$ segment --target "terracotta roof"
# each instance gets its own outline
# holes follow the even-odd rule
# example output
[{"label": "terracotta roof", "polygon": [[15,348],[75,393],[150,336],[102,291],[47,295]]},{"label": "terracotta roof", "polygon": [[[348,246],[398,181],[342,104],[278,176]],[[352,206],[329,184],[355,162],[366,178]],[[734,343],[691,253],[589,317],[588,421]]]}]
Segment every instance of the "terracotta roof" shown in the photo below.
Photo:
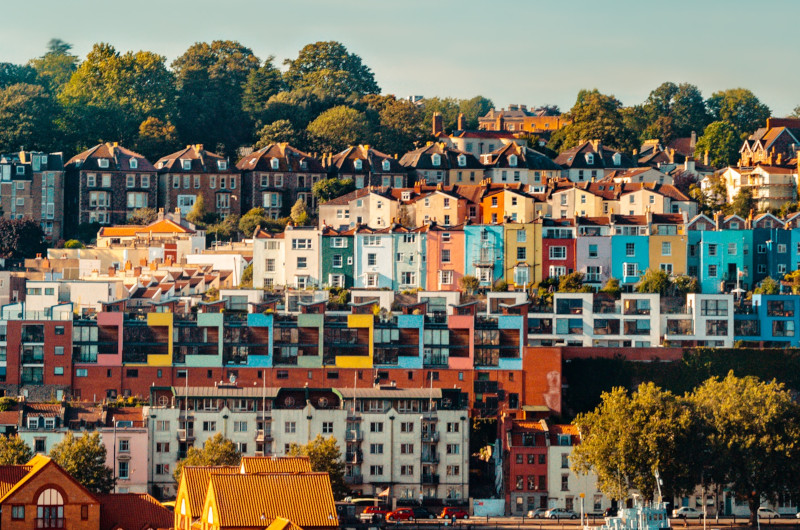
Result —
[{"label": "terracotta roof", "polygon": [[36,403],[30,402],[25,404],[25,411],[26,415],[32,415],[46,417],[58,417],[61,413],[62,405],[60,404]]},{"label": "terracotta roof", "polygon": [[[145,158],[140,154],[121,146],[115,145],[111,143],[102,143],[95,146],[72,157],[65,165],[66,168],[72,167],[77,169],[84,170],[121,171],[154,172],[156,171],[155,167]],[[108,159],[109,163],[107,168],[99,168],[98,159]],[[137,167],[133,169],[130,166],[130,160],[134,158],[137,159]]]},{"label": "terracotta roof", "polygon": [[141,225],[126,225],[106,227],[101,227],[98,237],[134,237],[138,234],[143,234],[147,233],[170,234],[181,233],[192,234],[196,232],[168,219],[162,219],[145,226]]},{"label": "terracotta roof", "polygon": [[303,530],[302,528],[288,520],[282,517],[276,517],[266,530]]},{"label": "terracotta roof", "polygon": [[329,475],[325,473],[304,473],[300,474],[257,474],[251,475],[211,474],[208,497],[213,497],[217,508],[216,519],[220,527],[262,527],[279,517],[285,518],[302,527],[323,527],[338,528],[338,520]]},{"label": "terracotta roof", "polygon": [[5,496],[19,481],[29,473],[32,467],[28,465],[2,465],[0,468],[0,498]]},{"label": "terracotta roof", "polygon": [[643,215],[612,215],[612,222],[617,225],[647,225],[647,216]]},{"label": "terracotta roof", "polygon": [[125,494],[97,494],[100,505],[100,530],[126,530],[165,529],[172,528],[174,524],[174,514],[167,509],[153,497],[145,493],[129,493]]},{"label": "terracotta roof", "polygon": [[368,188],[361,188],[354,191],[320,204],[320,206],[337,205],[348,205],[350,201],[367,196],[371,190]]},{"label": "terracotta roof", "polygon": [[577,224],[580,226],[605,226],[610,225],[610,221],[609,217],[577,217]]},{"label": "terracotta roof", "polygon": [[757,164],[757,166],[766,172],[772,174],[793,174],[797,172],[797,167],[772,166],[768,165]]},{"label": "terracotta roof", "polygon": [[461,138],[472,138],[495,139],[515,139],[516,137],[513,133],[505,131],[474,130],[473,130],[459,130],[453,132],[452,137]]},{"label": "terracotta roof", "polygon": [[[399,162],[401,166],[417,169],[433,170],[470,169],[483,169],[483,165],[479,161],[473,154],[460,151],[456,149],[449,147],[442,142],[433,142],[433,143],[409,152],[405,154],[401,157]],[[434,166],[432,161],[434,153],[441,155],[441,162],[439,166]],[[464,157],[465,165],[461,166],[457,163],[460,156]]]},{"label": "terracotta roof", "polygon": [[0,425],[17,425],[19,422],[20,413],[19,415],[20,405],[11,405],[7,410],[0,412]]},{"label": "terracotta roof", "polygon": [[[49,465],[55,466],[63,473],[65,480],[70,480],[88,496],[96,500],[96,496],[84,488],[53,462],[51,458],[43,455],[37,454],[24,466],[18,466],[27,469],[27,473],[22,476],[19,480],[4,492],[0,498],[0,503],[2,503],[16,491],[20,489],[29,481],[37,475],[42,470]],[[2,488],[5,489],[5,484]]]},{"label": "terracotta roof", "polygon": [[181,476],[181,485],[185,485],[191,514],[195,517],[202,513],[203,506],[207,491],[210,478],[213,473],[223,473],[238,474],[240,471],[238,466],[183,466]]},{"label": "terracotta roof", "polygon": [[305,456],[283,457],[255,457],[243,456],[241,462],[241,469],[243,473],[251,474],[256,473],[310,473],[312,470],[309,458]]},{"label": "terracotta roof", "polygon": [[694,147],[691,146],[692,141],[692,137],[683,137],[679,138],[676,138],[669,142],[667,147],[675,150],[676,154],[683,155],[684,158],[692,156],[694,152]]},{"label": "terracotta roof", "polygon": [[[220,170],[217,163],[227,161],[223,156],[210,152],[204,149],[202,144],[188,146],[184,149],[163,157],[156,162],[156,167],[160,173],[189,172],[195,173],[200,172],[208,172],[217,173],[221,171],[228,172],[233,171],[229,165],[227,170]],[[191,160],[191,169],[184,169],[181,160]]]},{"label": "terracotta roof", "polygon": [[536,420],[531,420],[529,421],[523,420],[519,421],[514,421],[513,426],[514,430],[521,430],[541,432],[545,432],[546,430],[544,425],[540,421]]},{"label": "terracotta roof", "polygon": [[[272,143],[242,158],[235,166],[239,169],[245,171],[260,171],[301,172],[324,173],[325,170],[320,161],[316,158],[291,146],[287,143]],[[271,162],[273,158],[278,160],[278,169],[273,168]]]},{"label": "terracotta roof", "polygon": [[579,431],[576,425],[570,424],[555,424],[549,426],[550,432],[556,434],[568,434],[574,436],[579,436]]}]

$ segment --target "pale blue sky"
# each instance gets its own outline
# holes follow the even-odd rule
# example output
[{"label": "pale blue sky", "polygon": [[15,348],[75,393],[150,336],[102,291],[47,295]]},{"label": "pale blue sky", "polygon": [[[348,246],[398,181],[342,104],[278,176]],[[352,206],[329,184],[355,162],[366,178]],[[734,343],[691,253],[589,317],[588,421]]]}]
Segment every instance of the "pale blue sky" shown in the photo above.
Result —
[{"label": "pale blue sky", "polygon": [[706,97],[717,90],[742,86],[750,89],[780,117],[800,104],[800,74],[798,30],[800,3],[796,0],[673,0],[659,3],[628,0],[460,0],[286,0],[279,2],[267,0],[133,0],[2,0],[0,61],[21,62],[43,53],[47,41],[55,36],[73,44],[75,53],[83,57],[94,42],[107,41],[121,51],[145,49],[164,54],[170,62],[194,42],[234,38],[252,49],[260,57],[293,58],[304,44],[320,40],[339,40],[371,66],[383,91],[401,96],[409,95],[470,97],[479,93],[492,99],[498,107],[514,103],[533,105],[555,103],[568,110],[580,88],[596,88],[615,95],[626,105],[640,103],[661,81],[688,82],[698,85]]}]

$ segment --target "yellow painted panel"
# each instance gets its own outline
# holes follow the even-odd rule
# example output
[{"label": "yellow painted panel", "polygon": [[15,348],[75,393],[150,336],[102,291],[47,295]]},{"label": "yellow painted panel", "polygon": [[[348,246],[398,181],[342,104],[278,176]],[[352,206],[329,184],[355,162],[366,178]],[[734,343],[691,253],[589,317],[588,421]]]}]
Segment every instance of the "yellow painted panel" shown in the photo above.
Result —
[{"label": "yellow painted panel", "polygon": [[337,356],[336,363],[336,367],[347,368],[370,368],[373,366],[374,346],[374,315],[354,315],[348,315],[348,328],[367,328],[369,332],[368,356]]},{"label": "yellow painted panel", "polygon": [[172,366],[173,350],[173,313],[148,313],[148,325],[151,327],[168,327],[168,354],[148,354],[148,366]]}]

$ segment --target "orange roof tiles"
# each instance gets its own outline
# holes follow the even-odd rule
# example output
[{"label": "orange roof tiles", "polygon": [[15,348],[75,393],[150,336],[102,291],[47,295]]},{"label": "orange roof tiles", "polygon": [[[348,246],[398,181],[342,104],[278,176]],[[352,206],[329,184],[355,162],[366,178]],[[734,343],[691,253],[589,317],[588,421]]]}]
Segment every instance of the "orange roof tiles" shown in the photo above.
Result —
[{"label": "orange roof tiles", "polygon": [[189,507],[190,513],[194,516],[198,516],[202,511],[210,479],[212,473],[230,473],[235,474],[239,472],[239,467],[235,466],[183,466],[181,476],[181,485],[185,485],[189,502]]},{"label": "orange roof tiles", "polygon": [[255,457],[243,456],[241,462],[241,468],[244,473],[252,474],[253,473],[310,473],[312,470],[309,458],[305,456],[283,457]]},{"label": "orange roof tiles", "polygon": [[102,227],[98,236],[105,237],[134,237],[138,234],[143,234],[147,233],[154,234],[174,234],[178,233],[191,234],[196,232],[168,219],[162,219],[145,226],[141,225],[127,225],[106,227]]},{"label": "orange roof tiles", "polygon": [[30,472],[32,466],[22,465],[2,465],[0,468],[0,497],[4,497],[18,482]]},{"label": "orange roof tiles", "polygon": [[139,494],[130,493],[126,494],[112,494],[98,495],[100,503],[100,530],[109,530],[124,529],[137,530],[147,528],[157,528],[161,529],[172,528],[174,524],[174,515],[162,505],[153,497],[145,493]]}]

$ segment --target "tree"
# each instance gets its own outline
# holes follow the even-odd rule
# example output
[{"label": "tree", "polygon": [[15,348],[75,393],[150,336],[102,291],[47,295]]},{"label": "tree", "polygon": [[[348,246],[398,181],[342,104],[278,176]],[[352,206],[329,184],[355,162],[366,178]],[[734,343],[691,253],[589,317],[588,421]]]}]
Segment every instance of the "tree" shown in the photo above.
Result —
[{"label": "tree", "polygon": [[79,240],[75,239],[70,239],[65,242],[64,247],[64,248],[69,249],[80,249],[85,248],[85,246],[83,242]]},{"label": "tree", "polygon": [[699,283],[697,278],[693,276],[683,275],[677,275],[673,281],[673,286],[679,295],[684,296],[689,293],[699,293],[700,291]]},{"label": "tree", "polygon": [[615,278],[611,277],[607,281],[605,285],[599,292],[605,293],[618,299],[621,293],[621,288],[619,280]]},{"label": "tree", "polygon": [[756,202],[753,196],[751,188],[747,187],[741,187],[740,190],[733,199],[728,208],[731,213],[746,219],[755,208]]},{"label": "tree", "polygon": [[769,275],[760,282],[759,286],[754,289],[752,293],[757,294],[772,295],[780,293],[780,286],[779,282],[773,279]]},{"label": "tree", "polygon": [[243,107],[245,87],[251,72],[260,68],[260,62],[250,49],[235,41],[216,40],[210,43],[196,43],[172,63],[177,79],[178,96],[176,125],[182,144],[199,142],[233,156],[237,148],[252,139],[252,125],[250,117]]},{"label": "tree", "polygon": [[21,260],[27,258],[33,258],[38,254],[43,253],[46,249],[46,245],[44,241],[44,234],[41,227],[37,222],[30,218],[18,219],[13,220],[5,217],[0,217],[0,257],[15,260]]},{"label": "tree", "polygon": [[292,145],[299,145],[299,142],[302,141],[302,135],[295,130],[289,120],[281,119],[264,125],[257,133],[257,140],[254,146],[255,149],[260,149],[270,144],[286,142]]},{"label": "tree", "polygon": [[27,463],[34,455],[32,449],[26,444],[24,440],[17,435],[8,436],[0,435],[0,465],[22,465]]},{"label": "tree", "polygon": [[250,210],[241,217],[238,224],[239,231],[243,233],[245,237],[252,237],[257,227],[262,226],[262,227],[266,226],[268,220],[265,209],[261,207],[257,207]]},{"label": "tree", "polygon": [[355,190],[355,184],[352,178],[340,178],[332,177],[317,181],[312,187],[312,193],[319,203],[324,203],[328,201],[339,197]]},{"label": "tree", "polygon": [[335,500],[340,500],[351,493],[345,482],[345,467],[340,450],[335,437],[324,438],[321,434],[317,434],[316,438],[305,445],[290,444],[288,456],[309,456],[312,471],[328,473]]},{"label": "tree", "polygon": [[579,91],[575,104],[564,117],[572,122],[552,134],[550,147],[560,152],[577,145],[582,140],[599,139],[604,144],[617,149],[628,149],[634,145],[634,139],[623,118],[621,102],[613,96],[600,93],[597,89]]},{"label": "tree", "polygon": [[646,127],[639,139],[658,138],[663,143],[667,143],[675,137],[688,137],[692,131],[702,131],[708,125],[709,117],[705,102],[699,89],[694,85],[686,83],[678,85],[667,81],[652,91],[641,108]]},{"label": "tree", "polygon": [[379,149],[388,153],[404,153],[414,148],[415,142],[426,136],[427,128],[422,119],[423,111],[416,105],[406,100],[397,100],[391,95],[389,100],[378,112],[379,125],[377,131],[375,142]]},{"label": "tree", "polygon": [[235,215],[228,215],[225,218],[214,223],[206,226],[206,230],[208,235],[212,236],[214,240],[232,240],[238,233],[239,216]]},{"label": "tree", "polygon": [[713,120],[726,122],[734,128],[740,140],[746,138],[747,135],[766,124],[766,120],[771,114],[769,107],[761,102],[751,91],[743,88],[737,88],[713,93],[707,102],[710,114]]},{"label": "tree", "polygon": [[298,199],[291,209],[291,219],[295,226],[305,226],[309,223],[310,219],[305,201],[302,199]]},{"label": "tree", "polygon": [[696,478],[684,455],[692,449],[692,411],[686,400],[661,389],[652,383],[642,383],[632,395],[618,387],[602,394],[602,401],[594,411],[580,415],[574,420],[582,435],[582,442],[573,449],[570,466],[577,473],[593,472],[597,475],[599,490],[613,499],[624,500],[632,488],[638,489],[645,499],[652,499],[657,489],[655,472],[659,473],[668,489],[675,494],[691,491],[696,483]]},{"label": "tree", "polygon": [[575,272],[559,277],[558,292],[574,293],[591,292],[591,287],[583,285],[584,279],[584,273],[577,271]]},{"label": "tree", "polygon": [[468,294],[472,295],[476,291],[480,288],[480,283],[478,279],[474,276],[470,275],[464,275],[459,281],[459,287]]},{"label": "tree", "polygon": [[756,525],[757,510],[764,498],[776,502],[779,495],[796,489],[797,474],[800,470],[800,421],[800,408],[783,385],[775,382],[763,382],[752,376],[737,378],[731,371],[724,379],[712,378],[701,385],[690,397],[701,432],[705,433],[703,453],[707,455],[705,465],[718,482],[729,488],[737,499],[746,499],[750,507],[750,525]]},{"label": "tree", "polygon": [[799,269],[785,275],[783,279],[791,284],[792,294],[800,294],[800,269]]},{"label": "tree", "polygon": [[204,227],[208,217],[208,213],[205,207],[203,195],[199,193],[191,210],[186,216],[187,220],[199,227]]},{"label": "tree", "polygon": [[265,122],[263,120],[268,102],[272,96],[285,89],[285,85],[280,70],[273,64],[274,56],[269,56],[259,68],[251,70],[247,77],[242,97],[243,110],[248,113],[251,120],[259,127],[263,126]]},{"label": "tree", "polygon": [[349,146],[361,143],[370,143],[371,133],[369,121],[364,113],[353,108],[345,106],[337,106],[322,113],[306,127],[311,140],[320,151],[340,152]]},{"label": "tree", "polygon": [[158,214],[156,210],[152,208],[146,207],[134,210],[128,217],[126,221],[128,224],[137,225],[148,225],[154,222],[158,219]]},{"label": "tree", "polygon": [[648,268],[643,275],[637,286],[637,291],[641,293],[657,293],[665,296],[671,287],[671,282],[668,273],[661,269]]},{"label": "tree", "polygon": [[116,480],[113,469],[105,465],[106,459],[106,448],[101,441],[100,434],[96,431],[75,438],[70,430],[68,431],[62,441],[53,446],[50,452],[50,458],[81,484],[93,493],[110,493],[114,487]]},{"label": "tree", "polygon": [[253,265],[251,262],[243,271],[239,285],[240,288],[252,288],[253,284]]},{"label": "tree", "polygon": [[423,108],[423,130],[426,130],[429,135],[432,131],[432,124],[433,114],[438,112],[442,117],[442,123],[445,131],[454,131],[457,127],[457,118],[460,111],[458,99],[452,98],[446,98],[433,97],[425,99],[425,104]]},{"label": "tree", "polygon": [[177,462],[175,470],[173,474],[176,483],[180,483],[183,466],[234,466],[239,465],[241,459],[241,455],[232,441],[224,437],[222,433],[218,433],[212,437],[207,439],[204,444],[202,449],[198,447],[190,447],[185,458]]},{"label": "tree", "polygon": [[29,66],[25,66],[9,63],[0,63],[0,90],[15,84],[30,84],[34,85],[39,83],[39,79],[36,70]]},{"label": "tree", "polygon": [[464,115],[465,124],[467,129],[478,129],[479,123],[478,119],[486,115],[494,106],[493,102],[489,99],[479,95],[469,99],[462,99],[458,101],[459,112]]},{"label": "tree", "polygon": [[166,122],[158,118],[152,116],[147,118],[139,125],[138,136],[134,144],[138,152],[150,160],[155,160],[161,155],[172,151],[178,148],[177,135],[176,127],[168,120]]},{"label": "tree", "polygon": [[53,147],[53,138],[55,133],[54,118],[57,108],[56,103],[45,89],[38,85],[17,83],[0,90],[0,152],[14,152],[22,148],[33,150],[42,150],[46,151]]},{"label": "tree", "polygon": [[306,46],[301,49],[296,59],[284,61],[288,68],[284,75],[285,82],[293,88],[313,87],[330,93],[346,95],[354,93],[360,96],[367,94],[380,94],[380,89],[370,68],[363,64],[361,59],[358,55],[349,52],[343,44],[335,41],[320,41]]},{"label": "tree", "polygon": [[47,82],[49,87],[53,93],[58,93],[69,80],[77,68],[78,61],[78,57],[70,53],[73,46],[57,38],[50,40],[47,47],[47,51],[43,56],[30,60],[29,64],[37,73],[39,78]]},{"label": "tree", "polygon": [[738,151],[741,146],[739,136],[735,128],[729,123],[722,121],[716,121],[707,126],[701,137],[697,140],[694,153],[699,157],[708,152],[710,164],[717,167],[722,167],[735,164],[739,156]]}]

